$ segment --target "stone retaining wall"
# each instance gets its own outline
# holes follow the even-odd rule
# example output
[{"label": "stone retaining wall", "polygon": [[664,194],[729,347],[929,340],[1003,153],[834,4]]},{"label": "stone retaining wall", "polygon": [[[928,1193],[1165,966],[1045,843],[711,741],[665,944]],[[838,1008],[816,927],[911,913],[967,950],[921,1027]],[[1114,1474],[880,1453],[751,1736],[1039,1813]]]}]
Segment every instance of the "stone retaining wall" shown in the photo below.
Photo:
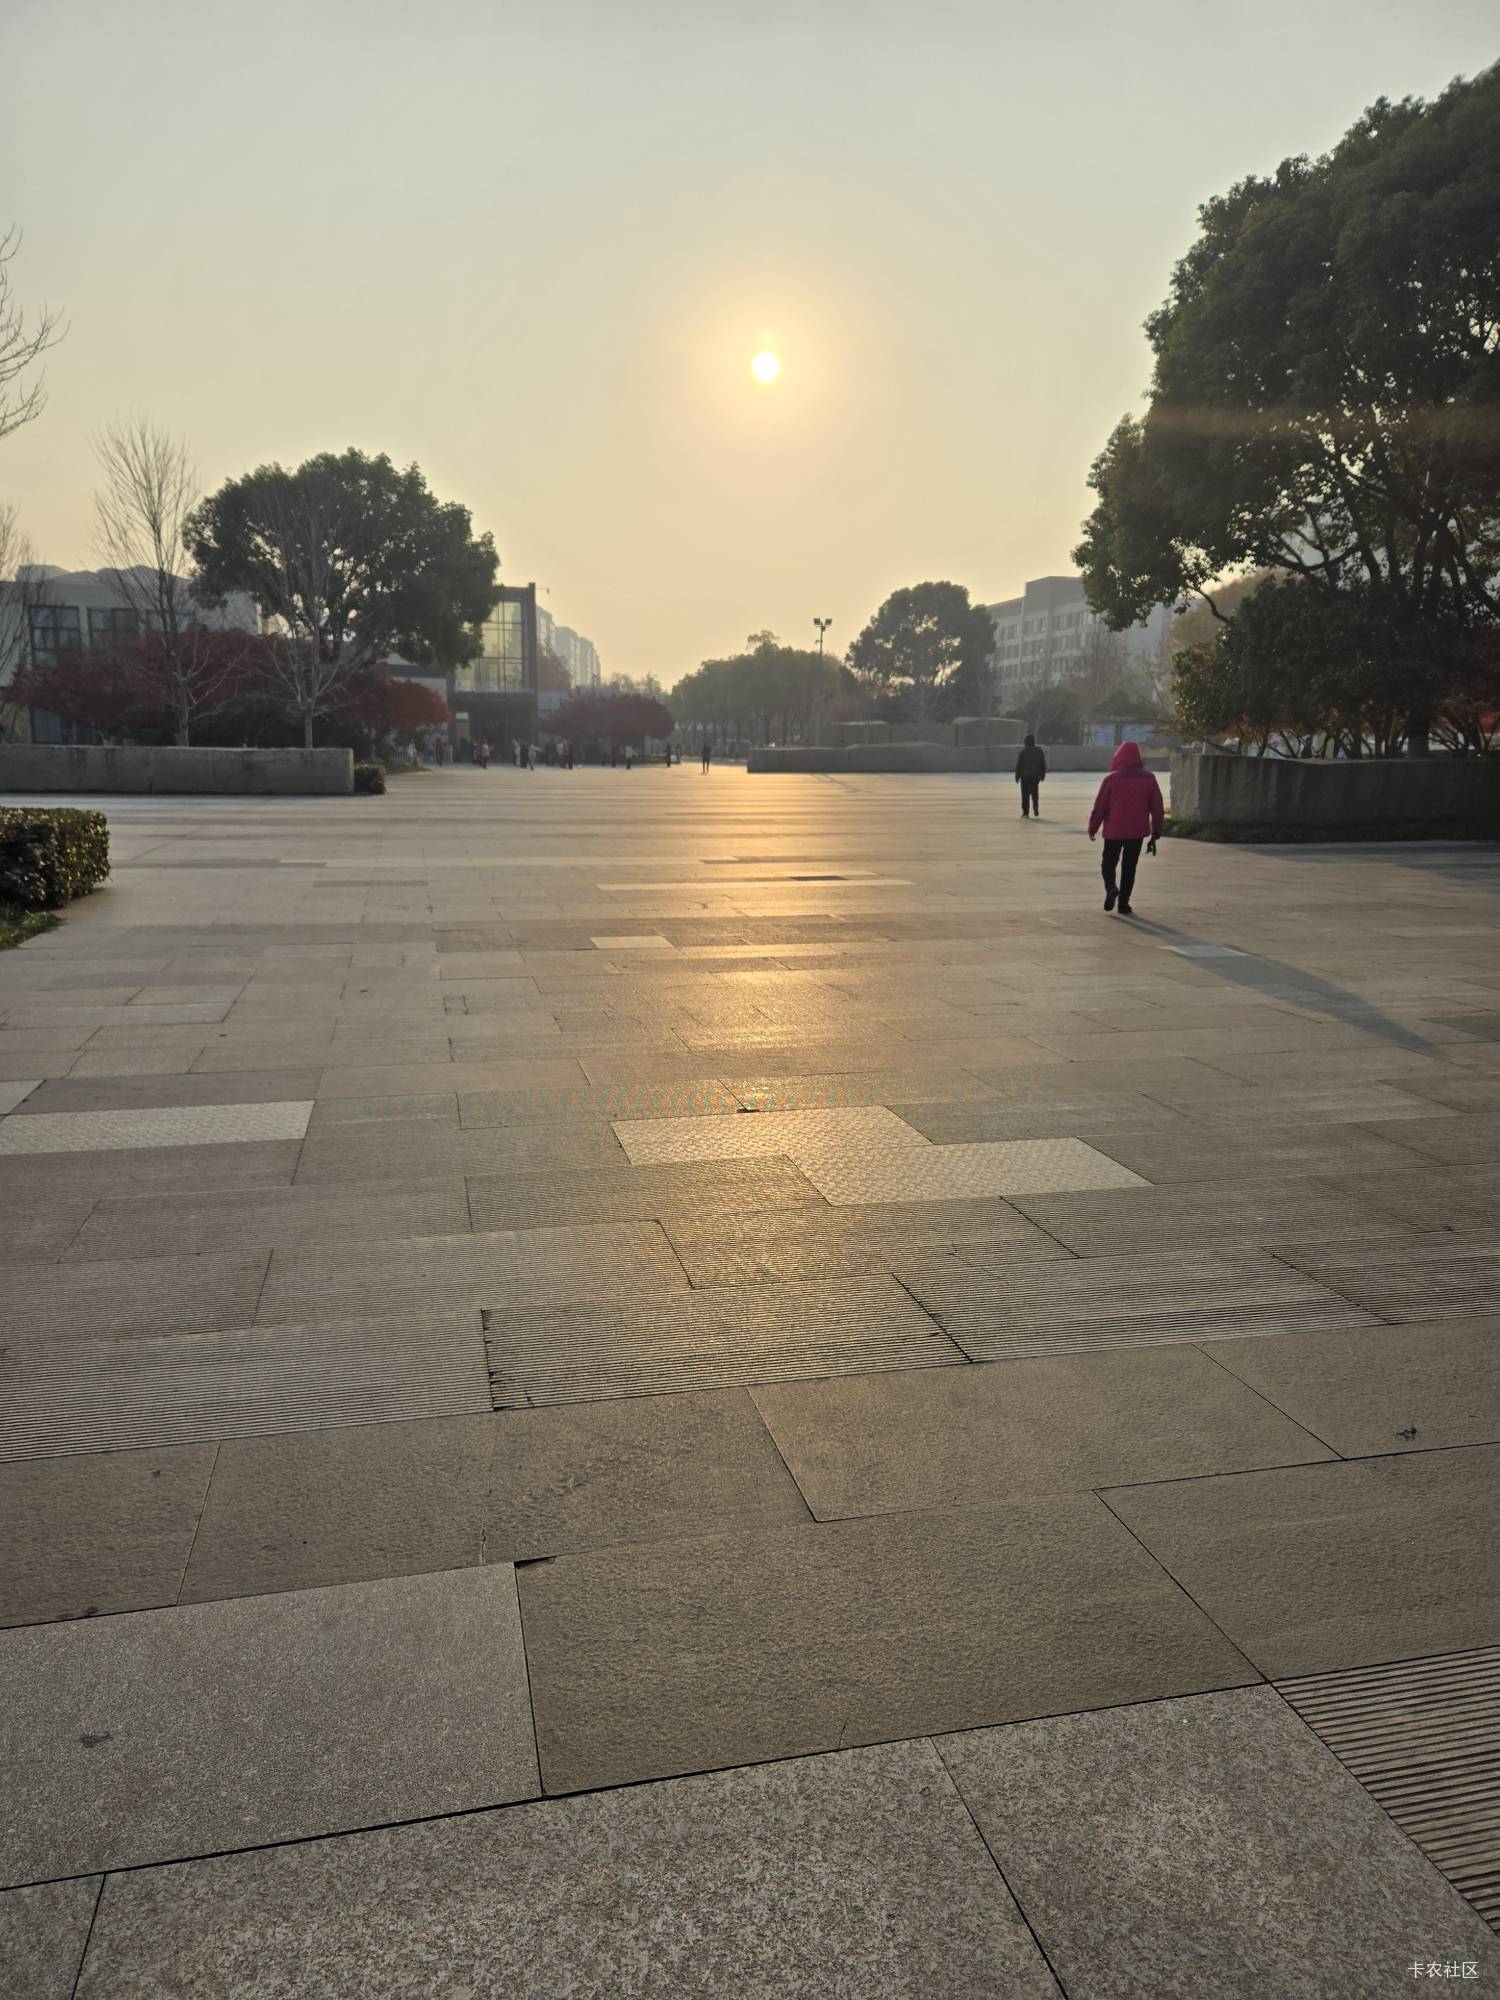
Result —
[{"label": "stone retaining wall", "polygon": [[243,749],[176,747],[0,744],[0,794],[231,794],[274,795],[349,794],[353,788],[353,758],[350,749]]},{"label": "stone retaining wall", "polygon": [[1407,759],[1295,760],[1264,757],[1178,752],[1171,758],[1173,817],[1207,825],[1371,829],[1388,822],[1393,828],[1457,825],[1500,825],[1500,758],[1470,759],[1440,755]]},{"label": "stone retaining wall", "polygon": [[[1013,773],[1019,742],[956,748],[934,742],[883,742],[840,747],[782,746],[753,748],[749,753],[746,769],[752,773],[795,772],[834,773],[869,772],[902,773]],[[1115,751],[1112,747],[1044,745],[1050,773],[1106,772]],[[1146,752],[1144,761],[1158,769],[1166,769],[1165,753]]]}]

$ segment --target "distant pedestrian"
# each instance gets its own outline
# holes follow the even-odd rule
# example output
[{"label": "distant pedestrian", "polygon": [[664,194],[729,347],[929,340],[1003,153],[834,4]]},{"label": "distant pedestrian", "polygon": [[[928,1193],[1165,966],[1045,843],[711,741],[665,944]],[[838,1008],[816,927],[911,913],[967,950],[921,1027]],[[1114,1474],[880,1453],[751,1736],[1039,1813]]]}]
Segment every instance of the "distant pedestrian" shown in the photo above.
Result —
[{"label": "distant pedestrian", "polygon": [[528,771],[534,771],[537,764],[537,744],[533,741],[528,741],[526,747],[527,765]]},{"label": "distant pedestrian", "polygon": [[705,737],[702,741],[701,748],[701,766],[703,774],[709,772],[711,760],[711,744],[709,739]]},{"label": "distant pedestrian", "polygon": [[480,767],[484,770],[488,769],[490,757],[490,747],[487,741],[482,740],[478,746]]},{"label": "distant pedestrian", "polygon": [[1087,827],[1092,842],[1102,828],[1104,836],[1102,871],[1106,892],[1104,908],[1128,916],[1132,914],[1132,895],[1142,844],[1149,839],[1148,853],[1154,854],[1164,820],[1164,804],[1157,778],[1144,766],[1138,744],[1126,741],[1115,751],[1110,770],[1099,789]]},{"label": "distant pedestrian", "polygon": [[565,739],[563,747],[564,768],[570,771],[574,769],[574,744],[572,739]]},{"label": "distant pedestrian", "polygon": [[1045,754],[1033,734],[1028,733],[1016,760],[1015,777],[1021,791],[1021,815],[1024,820],[1034,814],[1039,818],[1039,788],[1047,773]]},{"label": "distant pedestrian", "polygon": [[635,753],[633,744],[627,743],[624,748],[624,764],[628,774],[633,767]]}]

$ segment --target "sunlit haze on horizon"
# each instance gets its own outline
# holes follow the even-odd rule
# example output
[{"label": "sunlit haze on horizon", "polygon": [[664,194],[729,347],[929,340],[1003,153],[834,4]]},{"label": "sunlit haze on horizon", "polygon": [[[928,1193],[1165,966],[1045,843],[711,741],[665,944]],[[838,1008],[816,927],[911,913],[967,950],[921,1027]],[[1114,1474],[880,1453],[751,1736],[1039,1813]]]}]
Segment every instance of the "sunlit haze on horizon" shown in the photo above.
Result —
[{"label": "sunlit haze on horizon", "polygon": [[1338,0],[1318,10],[1274,0],[1241,16],[1173,0],[1029,10],[982,0],[704,4],[386,5],[383,0],[137,0],[8,0],[0,27],[8,106],[0,137],[0,219],[25,231],[12,276],[22,304],[61,306],[70,331],[48,360],[46,412],[4,445],[0,484],[42,561],[91,567],[92,436],[133,411],[190,439],[205,488],[263,462],[353,445],[420,464],[438,497],[463,501],[497,541],[505,583],[537,582],[550,611],[595,641],[605,672],[676,678],[763,628],[811,645],[813,613],[832,615],[829,644],[842,649],[892,588],[947,577],[989,602],[1072,565],[1091,460],[1149,379],[1142,323],[1194,233],[1197,204],[1289,154],[1326,150],[1374,97],[1430,96],[1497,55],[1493,0]]}]

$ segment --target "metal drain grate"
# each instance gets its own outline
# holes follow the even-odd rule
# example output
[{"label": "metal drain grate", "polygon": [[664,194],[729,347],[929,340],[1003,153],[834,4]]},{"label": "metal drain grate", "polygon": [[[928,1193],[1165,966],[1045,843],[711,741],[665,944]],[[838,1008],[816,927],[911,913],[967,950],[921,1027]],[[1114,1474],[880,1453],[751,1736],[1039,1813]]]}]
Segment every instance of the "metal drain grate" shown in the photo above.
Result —
[{"label": "metal drain grate", "polygon": [[1491,1926],[1500,1931],[1500,1647],[1290,1680],[1277,1684],[1288,1702],[1430,1860]]}]

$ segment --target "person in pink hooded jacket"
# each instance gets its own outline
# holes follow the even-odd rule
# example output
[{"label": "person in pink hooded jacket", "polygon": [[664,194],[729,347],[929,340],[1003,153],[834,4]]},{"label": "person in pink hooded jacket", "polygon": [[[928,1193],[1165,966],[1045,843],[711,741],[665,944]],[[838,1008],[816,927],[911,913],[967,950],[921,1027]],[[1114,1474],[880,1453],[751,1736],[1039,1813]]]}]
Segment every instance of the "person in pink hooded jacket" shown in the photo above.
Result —
[{"label": "person in pink hooded jacket", "polygon": [[1132,915],[1131,897],[1143,841],[1150,840],[1149,852],[1153,853],[1164,822],[1164,804],[1156,776],[1144,767],[1138,744],[1126,741],[1115,751],[1110,770],[1099,789],[1088,823],[1089,839],[1094,840],[1102,829],[1104,840],[1102,871],[1106,892],[1104,909]]}]

